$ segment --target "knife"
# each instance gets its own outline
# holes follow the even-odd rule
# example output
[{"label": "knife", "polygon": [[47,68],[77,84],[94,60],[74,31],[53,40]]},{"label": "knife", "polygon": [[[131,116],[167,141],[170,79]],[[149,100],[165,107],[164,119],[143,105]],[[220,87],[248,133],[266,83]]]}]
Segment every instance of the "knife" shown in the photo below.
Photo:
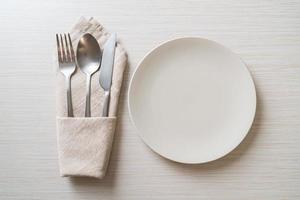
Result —
[{"label": "knife", "polygon": [[113,33],[108,39],[105,44],[103,50],[101,65],[100,72],[100,76],[99,81],[101,86],[104,90],[104,100],[102,116],[104,117],[108,117],[109,108],[110,94],[110,90],[112,82],[112,78],[114,62],[116,43],[116,33]]}]

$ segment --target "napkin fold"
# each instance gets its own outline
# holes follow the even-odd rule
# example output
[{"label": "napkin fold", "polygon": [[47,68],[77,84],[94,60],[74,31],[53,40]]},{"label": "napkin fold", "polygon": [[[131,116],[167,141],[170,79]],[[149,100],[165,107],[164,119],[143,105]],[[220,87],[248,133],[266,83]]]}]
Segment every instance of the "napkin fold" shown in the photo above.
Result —
[{"label": "napkin fold", "polygon": [[[65,78],[57,69],[57,79],[56,83],[57,99],[57,131],[58,149],[60,172],[61,176],[86,176],[98,178],[104,178],[110,155],[117,118],[117,110],[119,97],[123,79],[123,75],[127,62],[127,54],[118,41],[115,53],[115,57],[112,81],[111,94],[109,109],[109,117],[100,117],[103,109],[104,92],[99,83],[99,71],[92,76],[91,85],[91,118],[84,118],[85,106],[86,82],[86,76],[82,73],[78,67],[71,79],[72,95],[74,118],[67,117],[66,93]],[[75,26],[71,29],[70,33],[75,53],[80,38],[83,34],[88,33],[92,34],[98,41],[101,49],[103,47],[110,34],[104,27],[93,18],[87,19],[82,17]]]}]

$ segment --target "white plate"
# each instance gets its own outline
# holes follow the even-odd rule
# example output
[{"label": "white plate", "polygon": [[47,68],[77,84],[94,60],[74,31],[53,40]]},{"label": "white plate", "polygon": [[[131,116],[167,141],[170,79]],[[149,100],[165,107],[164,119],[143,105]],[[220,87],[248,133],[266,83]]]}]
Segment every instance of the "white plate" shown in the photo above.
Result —
[{"label": "white plate", "polygon": [[152,150],[164,157],[182,163],[203,163],[217,159],[227,154],[240,144],[249,130],[254,118],[256,107],[256,96],[255,87],[250,74],[242,60],[235,54],[220,44],[206,39],[198,38],[179,38],[160,45],[145,56],[137,68],[131,80],[128,97],[130,116],[142,139]]}]

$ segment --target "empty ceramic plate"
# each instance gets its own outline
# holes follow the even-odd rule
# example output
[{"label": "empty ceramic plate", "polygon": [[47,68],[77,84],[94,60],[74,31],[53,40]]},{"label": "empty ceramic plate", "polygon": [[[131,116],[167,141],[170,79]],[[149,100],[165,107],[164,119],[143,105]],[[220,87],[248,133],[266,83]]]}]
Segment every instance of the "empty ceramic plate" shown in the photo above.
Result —
[{"label": "empty ceramic plate", "polygon": [[240,144],[245,137],[251,126],[254,118],[256,107],[256,95],[254,83],[246,66],[238,56],[220,44],[206,39],[198,38],[180,38],[163,43],[146,55],[138,66],[131,80],[128,94],[130,117],[142,139],[153,151],[171,160],[183,163],[203,163],[217,159],[227,154]]}]

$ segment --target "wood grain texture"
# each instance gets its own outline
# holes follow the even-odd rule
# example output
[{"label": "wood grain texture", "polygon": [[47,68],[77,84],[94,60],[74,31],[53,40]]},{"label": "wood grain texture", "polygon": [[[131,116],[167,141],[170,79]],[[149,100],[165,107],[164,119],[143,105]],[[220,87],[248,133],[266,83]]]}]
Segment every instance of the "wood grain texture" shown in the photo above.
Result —
[{"label": "wood grain texture", "polygon": [[[136,0],[116,1],[93,0],[83,1],[76,0],[54,1],[46,1],[30,0],[26,1],[10,0],[1,2],[0,15],[0,42],[1,46],[0,53],[0,198],[4,200],[13,199],[62,199],[66,200],[93,199],[198,199],[250,199],[300,199],[300,66],[300,1],[236,0],[221,1],[211,0],[150,0],[140,1]],[[249,67],[256,85],[258,98],[258,106],[255,122],[248,136],[238,148],[224,158],[202,165],[184,165],[165,160],[148,149],[141,141],[129,120],[126,95],[129,78],[140,59],[152,48],[162,41],[176,37],[195,35],[214,40],[225,45],[240,55]],[[68,179],[59,177],[56,144],[54,71],[53,66],[53,55],[55,44],[54,33],[67,31],[81,15],[88,16],[95,16],[108,30],[117,32],[129,55],[129,66],[125,76],[124,86],[119,109],[119,121],[108,173],[106,178],[101,181],[86,178]]]}]

